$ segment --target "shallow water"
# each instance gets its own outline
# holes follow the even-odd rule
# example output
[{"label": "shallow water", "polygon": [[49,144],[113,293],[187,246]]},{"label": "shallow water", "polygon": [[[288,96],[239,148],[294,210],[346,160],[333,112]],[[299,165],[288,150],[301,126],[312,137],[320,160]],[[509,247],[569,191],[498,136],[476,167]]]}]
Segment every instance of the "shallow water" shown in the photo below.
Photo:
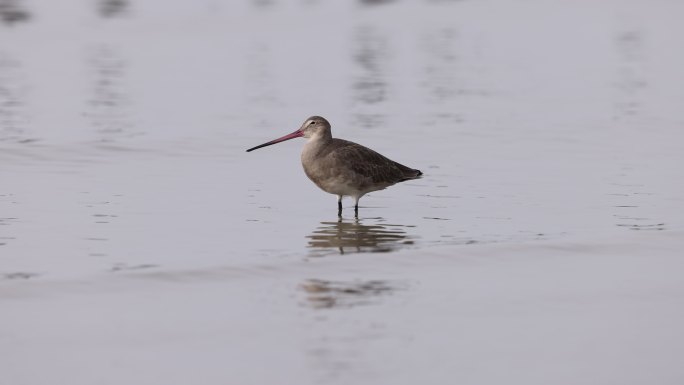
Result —
[{"label": "shallow water", "polygon": [[[2,91],[2,144],[3,204],[4,271],[52,275],[66,265],[45,266],[45,261],[72,259],[75,265],[101,271],[118,264],[172,266],[177,263],[204,264],[247,263],[257,257],[320,255],[321,242],[311,242],[336,216],[334,197],[321,192],[303,176],[298,156],[302,141],[293,141],[247,154],[244,149],[294,130],[308,115],[319,114],[331,119],[335,135],[359,142],[424,172],[426,177],[365,196],[357,229],[347,206],[343,223],[351,233],[391,223],[404,230],[411,242],[394,242],[393,248],[422,248],[436,245],[523,241],[627,230],[659,230],[681,227],[682,187],[679,176],[682,113],[676,100],[683,95],[684,81],[675,75],[684,60],[680,51],[672,51],[676,37],[666,7],[654,8],[645,17],[637,3],[620,7],[616,16],[599,6],[540,7],[543,18],[527,14],[533,9],[473,2],[366,5],[281,4],[257,3],[237,9],[227,3],[167,4],[100,3],[99,13],[73,5],[73,9],[59,10],[15,3],[36,17],[3,26],[0,81]],[[419,11],[422,20],[403,24],[394,20]],[[471,16],[495,10],[496,14],[475,22]],[[509,12],[525,18],[525,22],[502,17]],[[582,31],[563,27],[582,20]],[[117,4],[123,9],[102,11]]]},{"label": "shallow water", "polygon": [[[606,237],[625,239],[646,232],[677,234],[684,228],[683,138],[684,52],[680,44],[682,3],[662,1],[544,2],[464,1],[250,2],[99,1],[88,7],[77,1],[38,2],[0,0],[0,281],[11,298],[27,284],[44,294],[81,281],[95,286],[115,275],[206,284],[229,277],[242,277],[231,287],[262,299],[260,310],[247,312],[254,317],[270,315],[290,322],[305,309],[356,308],[356,304],[384,306],[390,316],[396,303],[409,300],[432,274],[427,270],[387,272],[390,267],[432,253],[457,256],[482,250],[559,242],[579,254],[608,255],[599,248],[587,248],[582,240]],[[347,200],[343,218],[337,219],[336,197],[318,190],[302,172],[298,155],[304,141],[294,140],[246,154],[245,149],[293,131],[310,115],[323,115],[333,124],[333,135],[363,144],[422,172],[425,177],[367,195],[362,200],[357,221]],[[372,382],[373,360],[361,364],[353,355],[364,350],[353,326],[311,355],[328,371],[311,382]],[[340,279],[320,265],[310,277],[296,266],[357,255],[342,264],[351,273]],[[263,278],[285,293],[269,298]],[[383,330],[381,340],[403,341],[400,333]],[[262,377],[245,368],[242,384]],[[203,286],[191,290],[196,299],[208,295]],[[41,344],[24,341],[27,351]],[[351,349],[340,358],[338,347]],[[22,334],[17,320],[12,333]]]}]

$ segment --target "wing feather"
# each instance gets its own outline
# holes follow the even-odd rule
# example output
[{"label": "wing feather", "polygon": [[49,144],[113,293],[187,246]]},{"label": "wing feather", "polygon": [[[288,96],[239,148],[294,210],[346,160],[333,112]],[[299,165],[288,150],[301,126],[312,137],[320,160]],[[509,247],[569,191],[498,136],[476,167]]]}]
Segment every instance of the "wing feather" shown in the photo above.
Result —
[{"label": "wing feather", "polygon": [[359,176],[364,178],[374,185],[391,185],[409,179],[413,179],[421,175],[420,171],[415,170],[393,161],[382,155],[368,148],[352,142],[336,139],[341,142],[338,143],[335,150],[332,154],[336,163],[342,163],[346,165],[348,169]]}]

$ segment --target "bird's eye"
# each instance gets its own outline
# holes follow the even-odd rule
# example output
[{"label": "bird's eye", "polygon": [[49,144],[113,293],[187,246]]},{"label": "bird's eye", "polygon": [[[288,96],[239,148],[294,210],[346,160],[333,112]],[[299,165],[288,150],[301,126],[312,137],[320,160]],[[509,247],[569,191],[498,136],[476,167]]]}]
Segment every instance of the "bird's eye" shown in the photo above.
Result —
[{"label": "bird's eye", "polygon": [[316,122],[312,121],[308,124],[311,125],[316,124],[314,123]]}]

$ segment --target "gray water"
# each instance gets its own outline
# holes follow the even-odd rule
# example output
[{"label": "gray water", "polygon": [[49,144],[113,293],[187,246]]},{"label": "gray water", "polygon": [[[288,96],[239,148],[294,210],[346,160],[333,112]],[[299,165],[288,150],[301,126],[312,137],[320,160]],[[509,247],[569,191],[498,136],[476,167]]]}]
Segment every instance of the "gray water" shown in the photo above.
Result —
[{"label": "gray water", "polygon": [[[93,286],[113,275],[211,280],[228,273],[245,279],[235,290],[250,290],[265,273],[294,281],[282,298],[298,298],[291,308],[274,298],[262,312],[298,312],[386,303],[382,299],[407,295],[426,278],[418,272],[387,280],[359,276],[391,267],[401,255],[419,259],[425,252],[447,256],[531,244],[562,243],[579,254],[588,250],[583,241],[603,237],[625,239],[647,233],[681,234],[684,224],[683,153],[684,49],[681,44],[683,3],[670,1],[524,2],[490,1],[267,1],[237,2],[209,0],[186,2],[153,1],[45,2],[0,0],[0,282],[12,297],[26,285],[45,285],[45,292],[60,291],[49,285],[89,281]],[[304,175],[299,161],[302,139],[246,153],[245,149],[294,131],[309,115],[322,115],[332,123],[334,136],[357,142],[424,173],[425,177],[370,194],[362,199],[357,221],[347,200],[342,220],[337,218],[336,197],[318,190]],[[348,261],[354,274],[346,280],[325,279],[325,268],[310,276],[297,266],[351,255],[369,256]],[[354,360],[331,369],[315,383],[373,380],[353,370]]]}]

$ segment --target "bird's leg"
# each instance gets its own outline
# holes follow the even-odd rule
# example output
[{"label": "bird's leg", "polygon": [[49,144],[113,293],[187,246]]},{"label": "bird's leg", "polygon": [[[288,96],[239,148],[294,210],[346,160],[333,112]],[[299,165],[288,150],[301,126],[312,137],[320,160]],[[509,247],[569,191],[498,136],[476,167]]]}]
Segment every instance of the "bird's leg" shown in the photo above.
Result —
[{"label": "bird's leg", "polygon": [[358,219],[358,204],[360,197],[354,197],[355,204],[354,207],[355,214],[355,218]]},{"label": "bird's leg", "polygon": [[342,195],[339,195],[338,198],[338,217],[341,217],[342,215]]}]

